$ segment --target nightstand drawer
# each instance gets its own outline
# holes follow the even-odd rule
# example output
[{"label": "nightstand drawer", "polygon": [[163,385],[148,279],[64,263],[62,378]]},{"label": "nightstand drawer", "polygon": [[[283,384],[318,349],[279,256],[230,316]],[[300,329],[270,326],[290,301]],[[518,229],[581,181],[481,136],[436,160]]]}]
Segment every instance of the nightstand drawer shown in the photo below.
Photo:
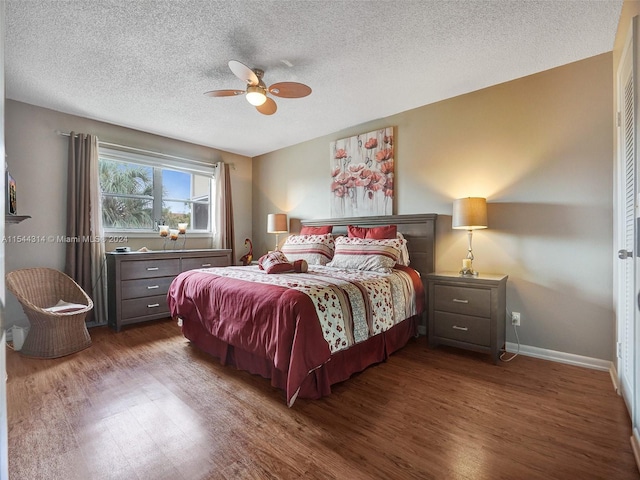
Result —
[{"label": "nightstand drawer", "polygon": [[149,315],[165,314],[169,317],[169,309],[166,298],[166,295],[159,295],[150,297],[126,300],[122,301],[121,311],[123,320],[136,317],[141,317]]},{"label": "nightstand drawer", "polygon": [[473,344],[490,347],[491,343],[491,320],[488,318],[483,318],[454,314],[443,312],[435,312],[434,325],[434,332],[436,336]]},{"label": "nightstand drawer", "polygon": [[491,317],[491,291],[487,289],[442,285],[435,285],[435,290],[434,307],[436,311],[456,313],[481,317]]},{"label": "nightstand drawer", "polygon": [[171,276],[172,277],[164,277],[143,279],[122,281],[120,285],[121,287],[121,298],[124,300],[128,299],[162,295],[166,295],[169,289],[170,284],[175,277]]}]

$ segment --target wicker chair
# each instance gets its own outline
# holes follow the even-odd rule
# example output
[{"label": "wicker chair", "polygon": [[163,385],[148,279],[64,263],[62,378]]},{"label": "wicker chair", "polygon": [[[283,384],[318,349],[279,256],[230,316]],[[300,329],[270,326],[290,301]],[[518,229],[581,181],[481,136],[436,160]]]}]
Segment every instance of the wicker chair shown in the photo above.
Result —
[{"label": "wicker chair", "polygon": [[[74,353],[90,346],[91,340],[85,322],[86,315],[93,307],[93,302],[78,284],[67,275],[57,270],[49,268],[30,268],[9,272],[6,276],[6,285],[9,291],[16,296],[30,322],[30,328],[20,352],[25,355],[42,358],[56,358]],[[84,308],[67,312],[52,312],[44,310],[55,305],[61,300],[71,303],[86,305]]]}]

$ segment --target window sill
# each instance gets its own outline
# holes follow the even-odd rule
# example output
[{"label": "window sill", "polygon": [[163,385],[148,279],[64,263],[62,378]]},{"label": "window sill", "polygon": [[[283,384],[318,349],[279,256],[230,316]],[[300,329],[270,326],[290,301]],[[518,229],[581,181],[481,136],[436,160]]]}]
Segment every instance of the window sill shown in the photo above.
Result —
[{"label": "window sill", "polygon": [[[106,238],[113,237],[125,237],[135,239],[160,238],[159,233],[157,232],[140,232],[136,231],[116,230],[111,230],[109,231],[105,231],[104,235]],[[210,232],[193,232],[187,231],[186,235],[188,239],[189,238],[211,238],[213,234]]]}]

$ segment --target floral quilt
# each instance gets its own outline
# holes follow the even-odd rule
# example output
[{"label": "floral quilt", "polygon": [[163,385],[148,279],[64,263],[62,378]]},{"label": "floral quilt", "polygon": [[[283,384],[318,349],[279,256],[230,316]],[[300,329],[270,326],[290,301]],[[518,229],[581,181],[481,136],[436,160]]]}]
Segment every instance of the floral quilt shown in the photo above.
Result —
[{"label": "floral quilt", "polygon": [[203,269],[198,271],[224,277],[291,288],[306,294],[313,302],[324,338],[332,353],[345,349],[370,337],[385,331],[407,318],[418,314],[413,283],[409,274],[401,270],[394,270],[390,273],[334,268],[317,265],[312,265],[307,273],[267,274],[256,266],[248,267],[226,267]]}]

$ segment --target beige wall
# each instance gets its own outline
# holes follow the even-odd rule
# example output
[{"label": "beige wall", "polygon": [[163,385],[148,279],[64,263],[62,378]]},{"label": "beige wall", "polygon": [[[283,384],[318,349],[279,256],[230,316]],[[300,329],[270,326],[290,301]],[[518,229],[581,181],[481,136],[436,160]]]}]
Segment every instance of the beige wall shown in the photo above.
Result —
[{"label": "beige wall", "polygon": [[[250,158],[88,119],[9,100],[6,104],[6,148],[8,169],[17,182],[17,206],[19,215],[29,215],[33,217],[17,225],[6,225],[6,239],[48,236],[64,236],[66,221],[66,185],[68,138],[58,135],[56,131],[68,132],[72,131],[95,134],[103,141],[214,163],[220,160],[234,164],[231,174],[235,215],[236,249],[239,258],[244,252],[244,238],[251,236],[252,222],[251,213],[252,195],[251,162]],[[6,270],[10,271],[21,268],[43,266],[64,269],[64,242],[47,242],[41,243],[6,243]],[[7,295],[7,326],[29,324],[13,295]],[[158,236],[152,235],[141,238],[129,237],[126,243],[135,249],[145,246],[151,249],[162,249],[162,243]],[[211,248],[211,240],[207,238],[198,239],[187,236],[187,248]],[[107,245],[107,250],[113,250],[112,245]]]},{"label": "beige wall", "polygon": [[[267,213],[286,212],[292,218],[329,218],[329,145],[331,141],[386,126],[396,126],[396,214],[438,213],[436,263],[438,270],[458,270],[466,249],[466,233],[450,229],[453,198],[484,195],[489,201],[489,229],[474,233],[475,268],[482,272],[509,273],[507,309],[523,314],[519,337],[524,345],[608,360],[613,360],[614,320],[612,301],[612,153],[613,149],[611,52],[524,78],[343,130],[330,135],[254,158],[253,163],[254,194],[253,205],[255,255],[263,254],[274,243],[273,235],[265,234]],[[508,341],[515,342],[513,330],[508,328]]]}]

